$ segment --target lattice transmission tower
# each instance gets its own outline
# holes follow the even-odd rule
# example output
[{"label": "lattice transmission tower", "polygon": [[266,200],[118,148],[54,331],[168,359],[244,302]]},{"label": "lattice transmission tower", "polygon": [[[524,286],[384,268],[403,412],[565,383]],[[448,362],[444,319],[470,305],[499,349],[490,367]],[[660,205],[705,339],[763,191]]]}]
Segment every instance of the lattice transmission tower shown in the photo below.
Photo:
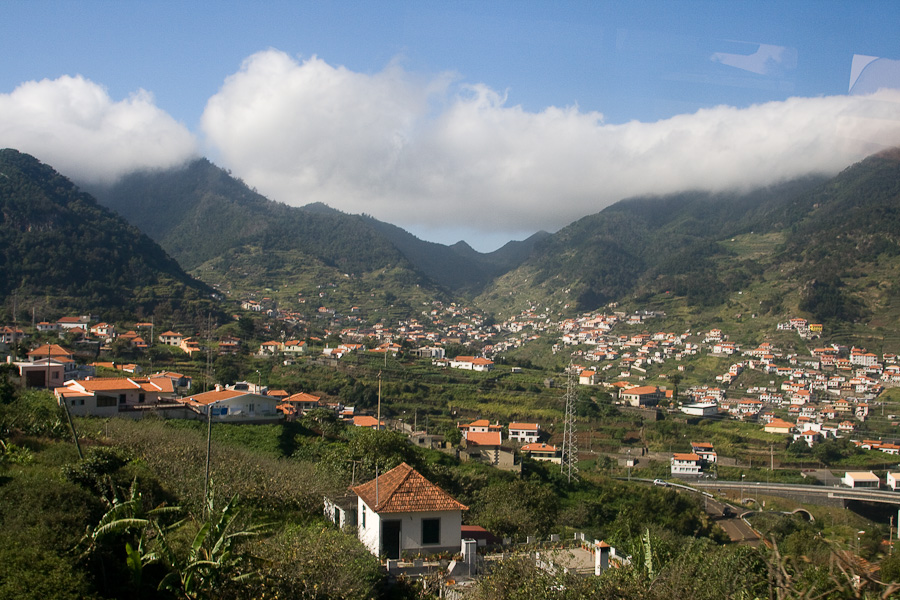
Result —
[{"label": "lattice transmission tower", "polygon": [[570,362],[567,371],[567,385],[565,399],[565,412],[561,467],[561,473],[567,476],[569,483],[573,478],[577,479],[578,471],[577,463],[578,459],[578,454],[576,432],[576,384],[575,380],[576,370],[575,366]]}]

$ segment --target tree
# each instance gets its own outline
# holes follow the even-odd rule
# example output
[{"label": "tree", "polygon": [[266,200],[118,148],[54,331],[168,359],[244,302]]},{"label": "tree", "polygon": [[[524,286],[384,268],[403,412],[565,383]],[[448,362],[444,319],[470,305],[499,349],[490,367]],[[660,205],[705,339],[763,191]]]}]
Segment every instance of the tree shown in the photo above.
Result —
[{"label": "tree", "polygon": [[475,511],[475,521],[487,529],[499,535],[523,538],[529,535],[545,535],[553,527],[559,506],[559,502],[551,487],[532,481],[515,480],[492,484],[476,493],[477,503]]}]

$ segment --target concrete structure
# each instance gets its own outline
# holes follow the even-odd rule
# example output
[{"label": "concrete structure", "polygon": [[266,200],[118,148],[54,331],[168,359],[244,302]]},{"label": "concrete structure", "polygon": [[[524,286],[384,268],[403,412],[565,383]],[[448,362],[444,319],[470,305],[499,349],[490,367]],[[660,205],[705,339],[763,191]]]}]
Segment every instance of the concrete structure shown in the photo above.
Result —
[{"label": "concrete structure", "polygon": [[691,416],[710,417],[718,415],[718,406],[714,403],[696,403],[694,404],[686,404],[681,407],[681,412]]},{"label": "concrete structure", "polygon": [[431,553],[443,551],[457,551],[461,546],[461,514],[467,507],[454,499],[443,490],[426,479],[408,464],[404,463],[366,483],[350,489],[358,496],[357,508],[358,535],[361,542],[376,556],[384,556],[390,559],[399,559],[402,552],[414,552]]},{"label": "concrete structure", "polygon": [[324,497],[324,512],[325,518],[340,528],[353,527],[357,526],[357,503],[356,496],[352,494],[346,494],[339,497]]},{"label": "concrete structure", "polygon": [[843,484],[851,488],[871,488],[878,489],[881,483],[880,478],[870,471],[868,472],[846,472],[844,477],[841,480]]}]

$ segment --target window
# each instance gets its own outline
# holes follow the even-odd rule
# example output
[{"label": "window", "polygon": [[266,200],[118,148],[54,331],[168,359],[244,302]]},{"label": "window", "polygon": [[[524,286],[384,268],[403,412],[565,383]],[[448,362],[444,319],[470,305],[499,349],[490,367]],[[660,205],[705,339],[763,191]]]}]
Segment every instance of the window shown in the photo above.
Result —
[{"label": "window", "polygon": [[422,545],[431,544],[440,544],[440,518],[434,518],[432,519],[422,519]]},{"label": "window", "polygon": [[119,394],[118,400],[119,404],[125,404],[126,402],[126,394],[122,393],[124,394]]},{"label": "window", "polygon": [[96,402],[97,407],[109,407],[116,406],[117,403],[115,398],[111,397],[98,396]]},{"label": "window", "polygon": [[362,506],[361,511],[361,520],[362,528],[366,529],[366,510],[365,506]]},{"label": "window", "polygon": [[251,403],[247,405],[247,408],[248,412],[252,413],[255,412],[255,404]]},{"label": "window", "polygon": [[146,397],[145,393],[140,393],[139,395],[138,402],[141,403],[145,402],[145,397]]}]

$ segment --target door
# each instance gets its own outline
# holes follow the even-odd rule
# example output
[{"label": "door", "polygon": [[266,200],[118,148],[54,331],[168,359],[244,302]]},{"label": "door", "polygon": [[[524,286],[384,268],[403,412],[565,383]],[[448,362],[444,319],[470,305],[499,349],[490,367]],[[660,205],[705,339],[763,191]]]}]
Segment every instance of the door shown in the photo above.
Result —
[{"label": "door", "polygon": [[397,520],[382,521],[382,554],[391,559],[400,559],[400,551],[401,521]]}]

